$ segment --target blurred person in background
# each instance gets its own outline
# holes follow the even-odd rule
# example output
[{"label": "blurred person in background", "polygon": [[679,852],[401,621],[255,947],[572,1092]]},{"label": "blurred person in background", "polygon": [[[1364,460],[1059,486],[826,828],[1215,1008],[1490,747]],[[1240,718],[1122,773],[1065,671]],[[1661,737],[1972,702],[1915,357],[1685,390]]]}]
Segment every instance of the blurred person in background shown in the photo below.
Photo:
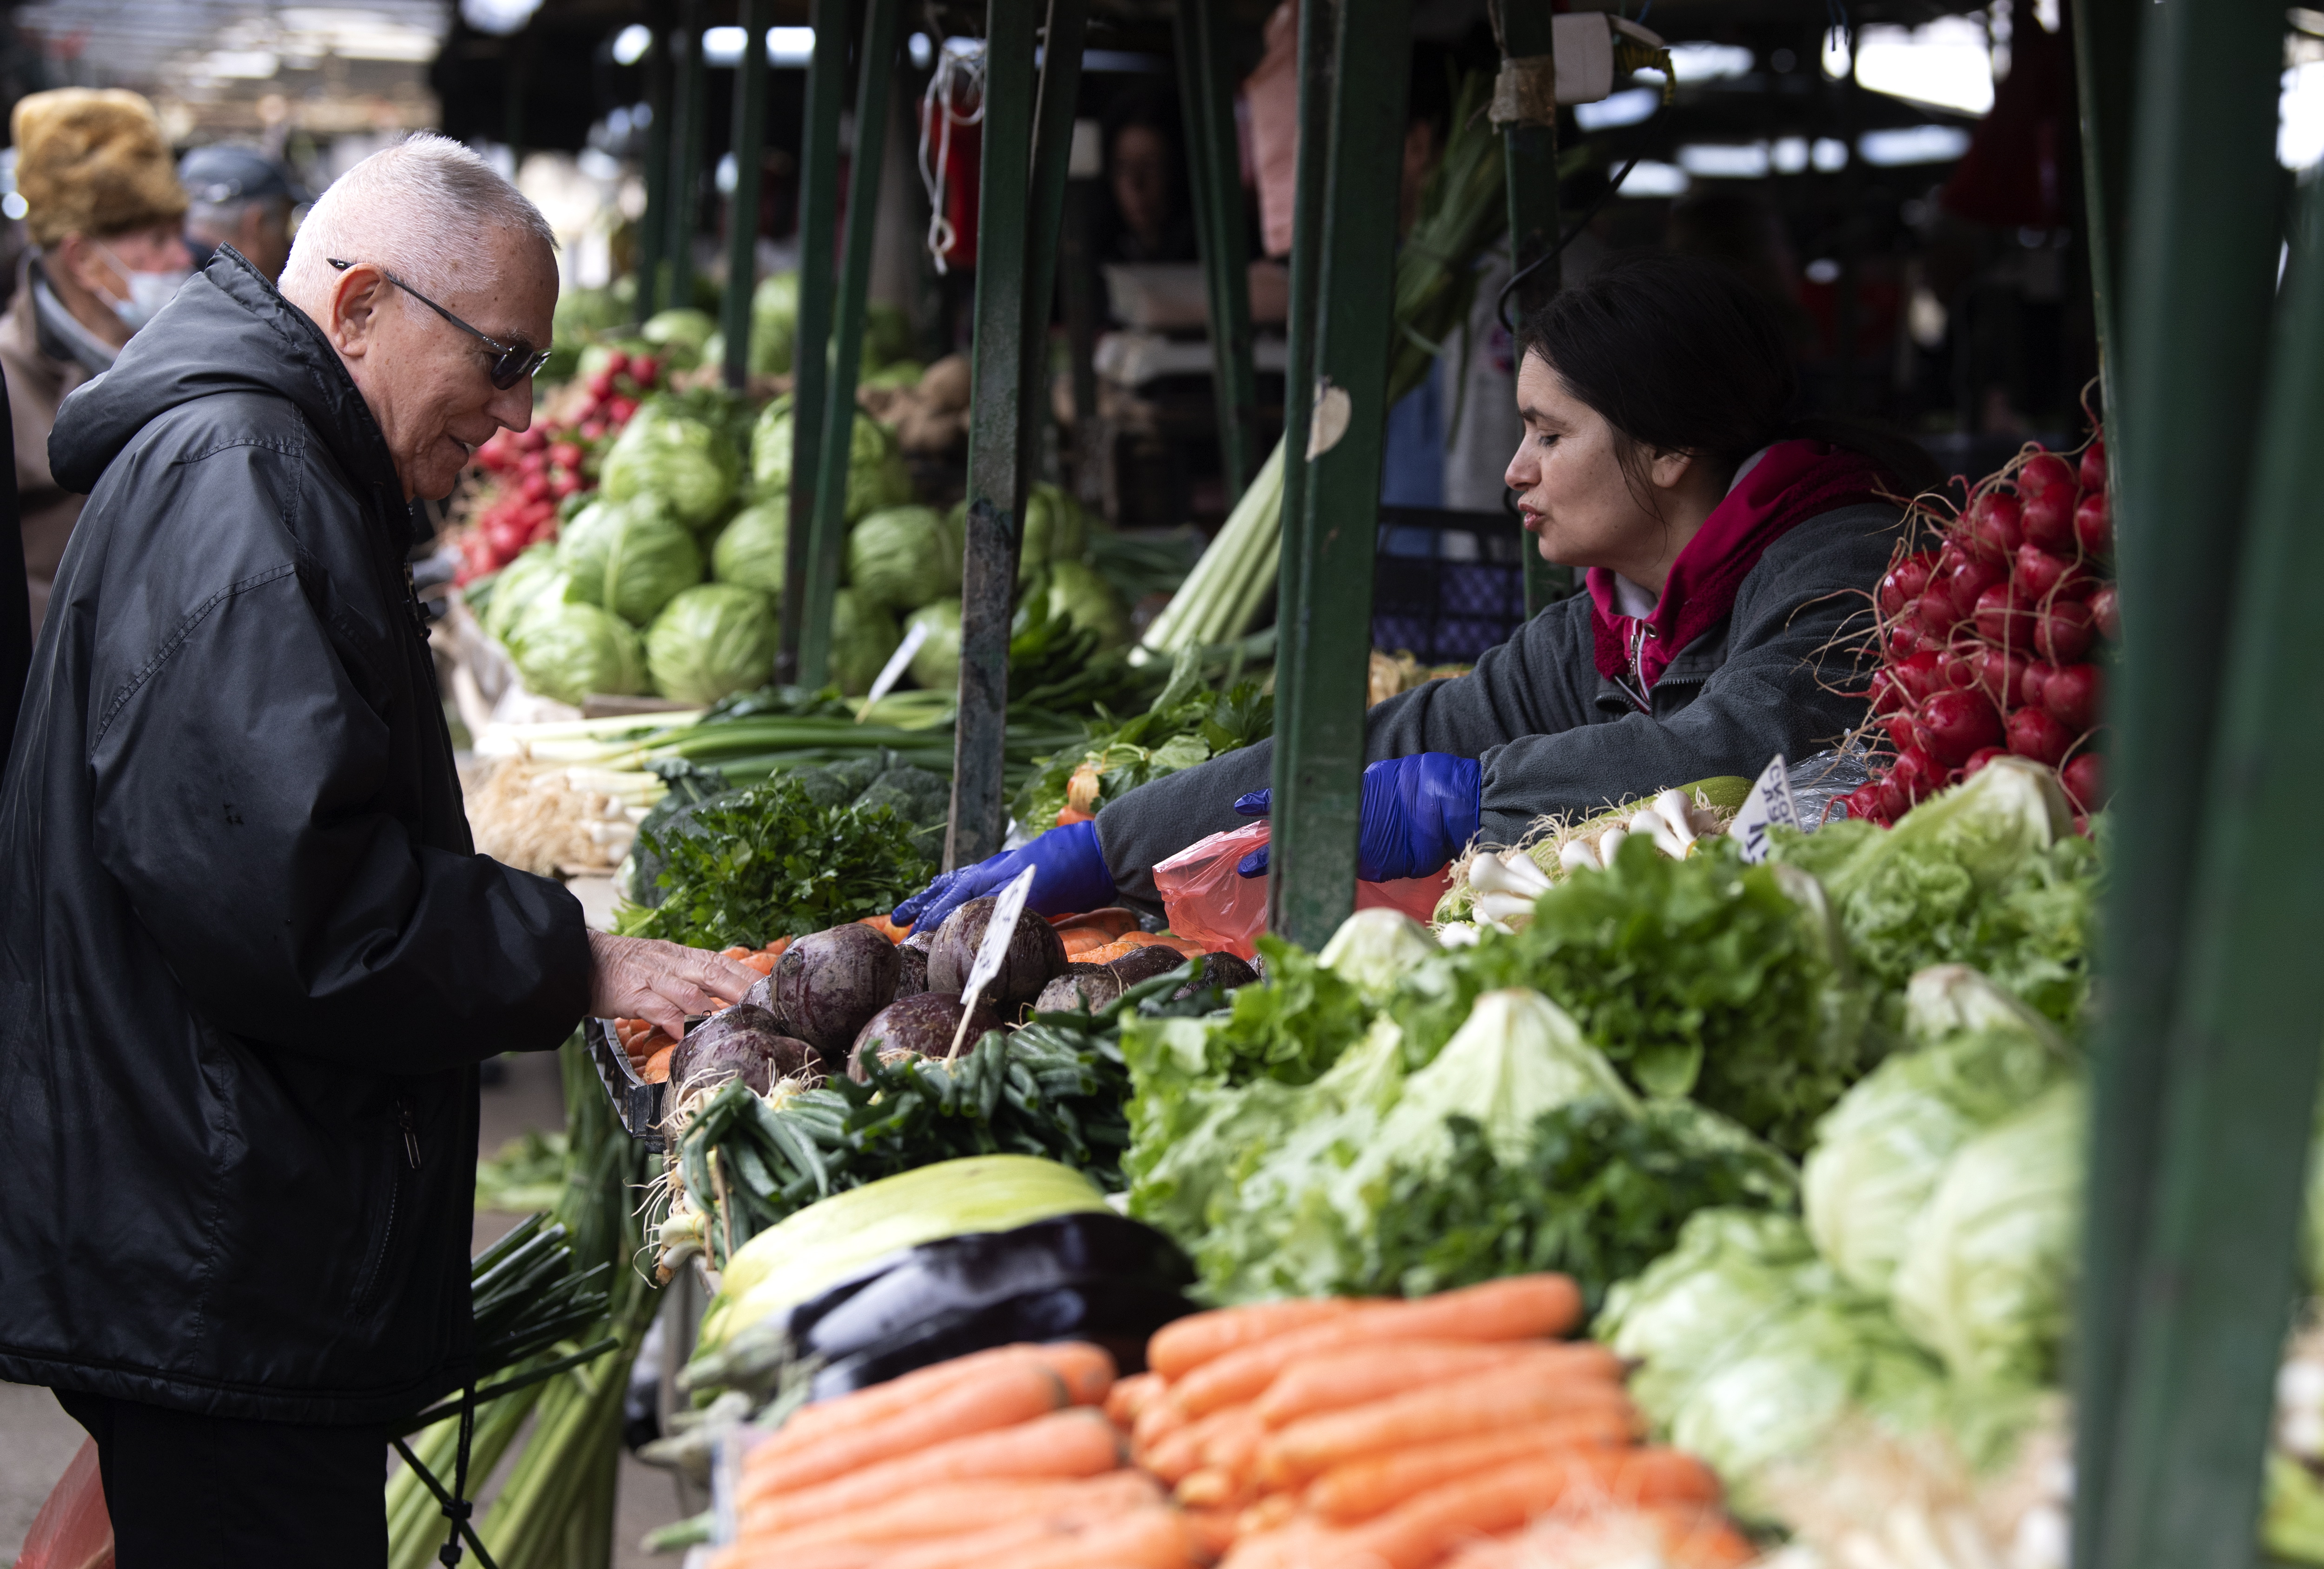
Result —
[{"label": "blurred person in background", "polygon": [[1176,102],[1163,87],[1148,81],[1132,88],[1119,99],[1104,117],[1106,171],[1113,208],[1112,223],[1101,252],[1102,260],[1121,263],[1192,262],[1197,259],[1196,242],[1185,178]]},{"label": "blurred person in background", "polygon": [[166,139],[147,100],[133,92],[75,88],[34,94],[19,100],[11,116],[18,191],[26,204],[24,222],[36,253],[26,257],[14,298],[0,323],[0,365],[9,393],[31,623],[37,638],[53,579],[85,498],[60,487],[49,469],[48,439],[63,398],[111,366],[121,347],[169,301],[190,273],[190,259],[180,232],[189,200],[179,183]]},{"label": "blurred person in background", "polygon": [[254,148],[217,143],[192,150],[179,162],[178,177],[190,201],[183,235],[196,269],[206,266],[221,245],[230,245],[269,280],[278,280],[290,254],[291,212],[300,194],[290,173],[279,163]]}]

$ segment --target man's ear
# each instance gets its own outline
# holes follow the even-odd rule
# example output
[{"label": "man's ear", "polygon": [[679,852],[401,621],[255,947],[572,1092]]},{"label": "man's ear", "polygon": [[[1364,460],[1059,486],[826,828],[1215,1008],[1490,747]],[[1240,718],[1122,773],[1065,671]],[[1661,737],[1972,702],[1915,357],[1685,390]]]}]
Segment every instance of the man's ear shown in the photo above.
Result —
[{"label": "man's ear", "polygon": [[327,301],[329,308],[325,334],[344,358],[363,359],[378,330],[391,285],[378,269],[367,263],[358,263],[336,276]]}]

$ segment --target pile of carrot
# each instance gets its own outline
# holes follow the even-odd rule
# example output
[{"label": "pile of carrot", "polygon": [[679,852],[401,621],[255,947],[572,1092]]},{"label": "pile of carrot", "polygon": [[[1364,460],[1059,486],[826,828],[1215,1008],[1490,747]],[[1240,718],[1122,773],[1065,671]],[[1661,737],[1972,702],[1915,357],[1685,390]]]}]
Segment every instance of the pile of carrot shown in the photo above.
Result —
[{"label": "pile of carrot", "polygon": [[1639,1444],[1644,1426],[1626,1390],[1620,1361],[1597,1343],[1563,1342],[1582,1318],[1580,1292],[1567,1277],[1544,1274],[1496,1281],[1416,1301],[1303,1300],[1230,1308],[1179,1320],[1157,1333],[1148,1349],[1149,1371],[1115,1383],[1105,1411],[1130,1437],[1133,1461],[1166,1486],[1227,1569],[1496,1569],[1560,1557],[1526,1555],[1544,1532],[1618,1528],[1634,1535],[1672,1569],[1733,1569],[1757,1555],[1721,1513],[1716,1476],[1695,1457]]},{"label": "pile of carrot", "polygon": [[1111,1357],[1094,1345],[1060,1343],[1002,1347],[947,1361],[826,1403],[804,1407],[747,1454],[735,1497],[738,1537],[711,1558],[711,1569],[1195,1569],[1209,1559],[1191,1523],[1152,1479],[1125,1467],[1123,1438],[1100,1409],[1117,1381]]},{"label": "pile of carrot", "polygon": [[[641,1080],[650,1083],[667,1083],[670,1058],[677,1043],[648,1020],[618,1018],[613,1021],[617,1040]],[[721,955],[765,974],[771,973],[776,961],[793,940],[787,937],[768,944],[761,950],[735,945],[721,951]]]}]

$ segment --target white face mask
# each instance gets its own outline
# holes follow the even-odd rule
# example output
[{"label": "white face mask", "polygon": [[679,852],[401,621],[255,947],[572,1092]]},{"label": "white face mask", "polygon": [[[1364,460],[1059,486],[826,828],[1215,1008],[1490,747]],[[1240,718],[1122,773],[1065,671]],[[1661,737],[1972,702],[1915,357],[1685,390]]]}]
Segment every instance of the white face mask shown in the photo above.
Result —
[{"label": "white face mask", "polygon": [[112,309],[133,334],[152,319],[192,275],[190,268],[148,272],[131,269],[111,248],[98,245],[111,261],[118,272],[128,281],[129,299],[110,301]]}]

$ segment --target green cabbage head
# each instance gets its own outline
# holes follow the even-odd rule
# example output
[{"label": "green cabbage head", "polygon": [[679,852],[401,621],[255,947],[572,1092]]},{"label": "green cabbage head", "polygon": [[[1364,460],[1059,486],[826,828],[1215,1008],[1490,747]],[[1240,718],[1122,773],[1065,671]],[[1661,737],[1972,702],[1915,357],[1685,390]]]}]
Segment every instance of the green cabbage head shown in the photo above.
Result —
[{"label": "green cabbage head", "polygon": [[479,623],[487,635],[504,644],[511,642],[515,627],[529,611],[539,604],[561,604],[564,600],[567,582],[557,546],[544,543],[529,547],[503,568],[493,581],[492,595]]},{"label": "green cabbage head", "polygon": [[1043,568],[1057,562],[1080,561],[1088,549],[1087,519],[1075,501],[1057,485],[1044,483],[1032,485],[1028,496],[1019,548],[1019,586],[1028,587]]},{"label": "green cabbage head", "polygon": [[648,497],[623,502],[598,501],[581,511],[562,531],[558,550],[569,578],[565,596],[569,602],[596,605],[639,626],[648,623],[678,592],[702,580],[702,557],[690,531]]},{"label": "green cabbage head", "polygon": [[659,689],[666,696],[687,703],[709,704],[737,691],[754,689],[770,680],[779,639],[777,616],[770,601],[760,591],[728,583],[708,583],[686,589],[670,601],[646,632],[646,663]]},{"label": "green cabbage head", "polygon": [[793,368],[798,301],[798,280],[796,272],[771,273],[758,283],[752,299],[749,356],[749,371],[755,375],[786,374]]},{"label": "green cabbage head", "polygon": [[882,606],[866,600],[856,589],[837,589],[833,601],[829,675],[846,695],[865,696],[900,641],[900,632],[893,616]]},{"label": "green cabbage head", "polygon": [[778,494],[743,508],[720,532],[712,551],[713,576],[719,581],[736,583],[777,597],[781,595],[786,569],[788,511],[788,497]]},{"label": "green cabbage head", "polygon": [[669,355],[678,368],[688,368],[702,362],[706,346],[716,330],[716,323],[709,314],[697,309],[676,308],[658,312],[641,326],[640,336]]},{"label": "green cabbage head", "polygon": [[1058,560],[1048,567],[1047,590],[1051,618],[1065,620],[1077,629],[1085,628],[1097,634],[1100,650],[1126,646],[1130,640],[1130,619],[1112,587],[1095,569],[1080,560]]},{"label": "green cabbage head", "polygon": [[[913,494],[909,475],[893,434],[878,421],[859,411],[853,424],[844,516],[850,523],[876,510],[909,503]],[[792,488],[795,421],[791,398],[787,395],[772,401],[761,414],[753,429],[751,446],[752,484],[761,495]]]},{"label": "green cabbage head", "polygon": [[926,624],[930,634],[911,660],[910,671],[915,683],[929,690],[956,690],[959,678],[961,641],[961,604],[957,598],[938,599],[913,612],[906,623],[906,630]]},{"label": "green cabbage head", "polygon": [[909,611],[959,592],[962,581],[963,541],[945,515],[931,508],[915,505],[886,508],[865,516],[847,539],[849,583],[868,600],[897,611]]},{"label": "green cabbage head", "polygon": [[613,502],[651,496],[688,526],[699,529],[716,519],[732,497],[739,476],[740,460],[727,437],[712,427],[681,413],[665,399],[651,398],[642,404],[607,454],[602,475],[602,490]]},{"label": "green cabbage head", "polygon": [[635,694],[645,688],[645,662],[637,632],[626,622],[594,605],[560,603],[537,605],[516,627],[510,652],[528,689],[577,706],[588,694]]}]

